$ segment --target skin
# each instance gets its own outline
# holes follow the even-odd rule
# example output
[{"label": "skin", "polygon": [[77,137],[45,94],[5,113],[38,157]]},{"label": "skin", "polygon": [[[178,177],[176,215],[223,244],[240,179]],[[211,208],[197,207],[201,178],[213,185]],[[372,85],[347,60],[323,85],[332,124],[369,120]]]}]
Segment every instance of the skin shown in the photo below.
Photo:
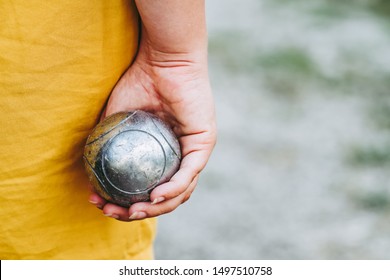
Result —
[{"label": "skin", "polygon": [[151,202],[142,202],[133,204],[129,209],[107,202],[93,191],[88,200],[102,210],[104,215],[123,221],[138,220],[158,216],[172,211],[189,199],[197,184],[199,174],[205,166],[216,143],[216,129],[214,104],[208,75],[207,56],[207,36],[205,20],[204,0],[138,0],[136,4],[140,14],[142,23],[141,39],[138,53],[134,62],[123,75],[113,90],[103,114],[103,118],[120,111],[139,109],[155,113],[171,125],[180,142],[183,157],[179,171],[172,177],[170,181],[155,188],[151,194]]}]

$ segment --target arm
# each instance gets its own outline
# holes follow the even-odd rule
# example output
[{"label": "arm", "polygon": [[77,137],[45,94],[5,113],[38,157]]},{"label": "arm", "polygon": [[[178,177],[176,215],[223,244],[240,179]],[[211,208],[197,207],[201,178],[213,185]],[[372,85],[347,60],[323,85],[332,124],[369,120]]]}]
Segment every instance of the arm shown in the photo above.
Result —
[{"label": "arm", "polygon": [[128,209],[106,202],[95,193],[91,195],[90,199],[103,210],[104,214],[124,221],[154,217],[172,211],[188,199],[195,188],[199,174],[206,165],[216,141],[216,131],[214,105],[208,77],[207,64],[207,36],[203,0],[159,0],[140,0],[136,2],[141,17],[142,25],[141,39],[138,53],[134,62],[124,74],[113,90],[105,110],[105,116],[121,111],[141,109],[155,113],[169,123],[178,137],[181,145],[183,158],[179,171],[172,177],[170,181],[159,186],[152,191],[151,196],[152,203],[136,203]]},{"label": "arm", "polygon": [[178,53],[195,53],[206,54],[207,42],[207,37],[204,7],[204,1],[200,0],[190,1],[192,0],[165,0],[161,1],[149,0],[137,0],[136,4],[140,14],[142,22],[143,35],[147,38],[149,43],[158,51],[175,54]]}]

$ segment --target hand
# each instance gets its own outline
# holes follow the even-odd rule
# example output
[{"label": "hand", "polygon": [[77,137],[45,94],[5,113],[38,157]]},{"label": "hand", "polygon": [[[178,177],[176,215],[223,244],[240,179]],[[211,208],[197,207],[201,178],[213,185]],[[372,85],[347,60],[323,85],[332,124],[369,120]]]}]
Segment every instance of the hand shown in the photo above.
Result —
[{"label": "hand", "polygon": [[95,193],[91,194],[90,201],[102,209],[104,214],[122,221],[136,220],[158,216],[172,211],[189,199],[196,186],[199,174],[206,165],[216,141],[216,129],[214,104],[208,77],[207,64],[207,58],[204,52],[180,53],[169,53],[156,50],[148,42],[147,38],[143,37],[137,58],[128,70],[123,75],[113,90],[103,114],[106,117],[117,112],[139,109],[154,113],[164,120],[170,125],[177,136],[181,145],[182,159],[180,168],[170,181],[155,188],[150,194],[151,202],[141,202],[133,204],[129,209],[108,202]]}]

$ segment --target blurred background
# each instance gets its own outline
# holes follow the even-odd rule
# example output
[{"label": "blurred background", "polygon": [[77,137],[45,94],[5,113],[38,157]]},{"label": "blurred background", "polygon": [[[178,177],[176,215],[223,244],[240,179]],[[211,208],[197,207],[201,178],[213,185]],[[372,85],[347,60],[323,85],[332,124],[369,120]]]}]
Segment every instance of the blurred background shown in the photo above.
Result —
[{"label": "blurred background", "polygon": [[390,131],[390,0],[247,0],[210,0],[206,2],[209,34],[210,75],[216,102],[218,126],[218,143],[194,193],[189,201],[174,212],[160,218],[156,246],[156,259],[390,259]]}]

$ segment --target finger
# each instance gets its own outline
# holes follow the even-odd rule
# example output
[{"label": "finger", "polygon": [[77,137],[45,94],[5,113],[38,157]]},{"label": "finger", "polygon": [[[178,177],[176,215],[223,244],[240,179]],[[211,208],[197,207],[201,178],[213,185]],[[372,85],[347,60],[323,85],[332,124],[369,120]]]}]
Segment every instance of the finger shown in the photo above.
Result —
[{"label": "finger", "polygon": [[197,185],[198,179],[199,179],[199,175],[197,176],[196,176],[194,180],[190,185],[186,191],[182,202],[181,204],[182,204],[188,201],[191,196]]},{"label": "finger", "polygon": [[107,203],[102,210],[103,210],[103,214],[107,217],[110,217],[121,221],[125,221],[128,222],[129,220],[129,209],[115,204],[109,203]]},{"label": "finger", "polygon": [[89,202],[91,203],[103,211],[103,215],[123,221],[128,221],[128,208],[125,208],[108,202],[103,198],[96,193],[97,192],[92,192],[89,197]]},{"label": "finger", "polygon": [[145,203],[137,203],[131,206],[129,210],[129,220],[138,220],[146,218],[150,218],[155,217],[172,212],[180,205],[188,200],[196,187],[198,179],[198,175],[190,185],[186,190],[186,191],[172,199],[157,204]]},{"label": "finger", "polygon": [[168,200],[178,196],[184,192],[194,180],[196,176],[200,173],[203,168],[208,157],[208,151],[197,151],[191,153],[187,155],[183,158],[181,163],[180,168],[176,174],[171,178],[169,182],[163,184],[155,188],[152,192],[150,197],[153,204]]},{"label": "finger", "polygon": [[152,203],[146,202],[142,202],[134,204],[134,206],[129,209],[110,203],[108,203],[96,193],[92,193],[90,196],[90,201],[102,203],[104,206],[100,207],[103,211],[103,213],[106,217],[110,217],[118,220],[127,222],[133,220],[137,220],[146,218],[151,217],[155,217],[172,211],[178,207],[181,204],[187,201],[190,197],[196,186],[198,179],[197,175],[193,181],[184,193],[174,199],[170,201],[164,205],[161,204],[157,207],[153,207]]},{"label": "finger", "polygon": [[180,144],[182,149],[182,153],[184,156],[181,163],[180,168],[176,174],[170,179],[170,181],[157,187],[151,194],[151,200],[154,204],[166,200],[174,198],[184,192],[189,185],[205,166],[206,165],[216,141],[216,137],[215,133],[209,132],[204,132],[180,137]]},{"label": "finger", "polygon": [[89,202],[97,207],[97,208],[102,209],[107,202],[107,201],[97,194],[98,193],[92,192],[89,197]]}]

